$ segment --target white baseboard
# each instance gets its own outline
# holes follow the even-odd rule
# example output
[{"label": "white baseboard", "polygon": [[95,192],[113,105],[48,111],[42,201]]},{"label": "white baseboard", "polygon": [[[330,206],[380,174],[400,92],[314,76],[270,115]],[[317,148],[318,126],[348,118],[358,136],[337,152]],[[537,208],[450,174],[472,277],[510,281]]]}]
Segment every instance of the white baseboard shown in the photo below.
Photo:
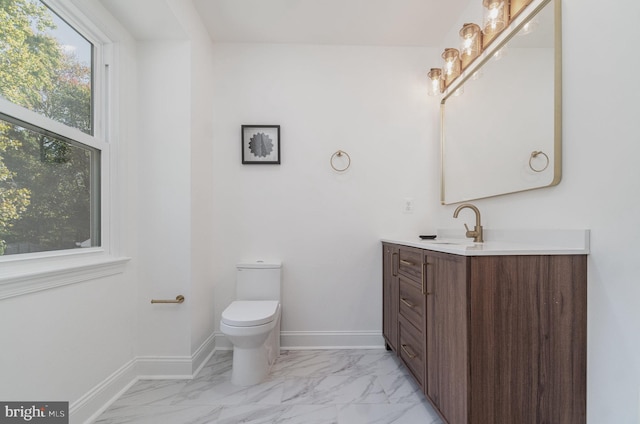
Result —
[{"label": "white baseboard", "polygon": [[216,348],[216,334],[212,333],[200,346],[192,355],[192,375],[195,377],[208,361],[215,352]]},{"label": "white baseboard", "polygon": [[[281,331],[281,349],[287,350],[312,349],[377,349],[384,348],[385,344],[382,334],[378,331]],[[216,350],[230,350],[234,348],[222,332],[216,332],[215,342]]]},{"label": "white baseboard", "polygon": [[214,333],[204,341],[192,356],[174,356],[170,357],[150,356],[137,357],[126,364],[88,392],[75,402],[70,405],[70,424],[80,423],[90,424],[98,417],[116,400],[134,384],[139,380],[148,379],[190,379],[196,376],[200,370],[214,353],[216,342]]},{"label": "white baseboard", "polygon": [[281,334],[281,345],[282,349],[375,349],[384,348],[385,344],[382,334],[378,331],[283,331]]},{"label": "white baseboard", "polygon": [[70,404],[69,408],[70,418],[70,423],[91,423],[112,403],[126,391],[132,385],[138,380],[136,369],[136,359],[130,361],[112,374],[76,401]]}]

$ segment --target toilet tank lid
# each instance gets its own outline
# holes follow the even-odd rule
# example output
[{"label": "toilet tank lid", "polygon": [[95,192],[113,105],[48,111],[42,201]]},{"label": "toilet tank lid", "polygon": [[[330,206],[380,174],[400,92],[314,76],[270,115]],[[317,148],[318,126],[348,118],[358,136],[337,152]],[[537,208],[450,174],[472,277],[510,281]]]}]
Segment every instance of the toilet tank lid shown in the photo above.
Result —
[{"label": "toilet tank lid", "polygon": [[247,268],[252,269],[272,269],[281,268],[282,263],[278,262],[270,262],[260,260],[253,262],[245,262],[237,264],[235,268],[239,269]]}]

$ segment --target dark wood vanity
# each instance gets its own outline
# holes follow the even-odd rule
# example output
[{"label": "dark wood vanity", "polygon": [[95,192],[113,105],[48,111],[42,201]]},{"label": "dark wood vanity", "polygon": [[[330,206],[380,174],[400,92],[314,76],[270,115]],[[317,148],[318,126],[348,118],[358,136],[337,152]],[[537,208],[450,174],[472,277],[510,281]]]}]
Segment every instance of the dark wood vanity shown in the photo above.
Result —
[{"label": "dark wood vanity", "polygon": [[586,424],[586,350],[587,254],[467,255],[459,255],[387,242],[383,242],[383,334],[388,348],[398,355],[422,389],[425,395],[448,424]]}]

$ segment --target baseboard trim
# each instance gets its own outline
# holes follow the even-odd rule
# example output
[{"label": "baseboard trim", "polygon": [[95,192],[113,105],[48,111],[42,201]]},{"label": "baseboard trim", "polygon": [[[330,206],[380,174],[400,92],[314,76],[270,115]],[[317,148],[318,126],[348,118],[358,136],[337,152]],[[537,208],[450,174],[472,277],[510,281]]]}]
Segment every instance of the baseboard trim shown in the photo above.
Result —
[{"label": "baseboard trim", "polygon": [[134,359],[127,363],[89,391],[78,400],[70,404],[69,410],[71,423],[92,423],[101,414],[117,399],[137,381],[138,377],[136,371],[136,360]]},{"label": "baseboard trim", "polygon": [[[381,349],[385,346],[382,334],[378,331],[281,331],[281,349],[287,350],[318,349]],[[215,335],[215,351],[228,350],[232,350],[233,346],[229,341],[224,334],[218,331]]]},{"label": "baseboard trim", "polygon": [[195,377],[209,360],[211,356],[215,353],[216,349],[216,334],[212,333],[200,346],[192,355],[192,375]]},{"label": "baseboard trim", "polygon": [[191,357],[185,356],[173,356],[169,357],[153,356],[142,356],[134,358],[88,392],[70,405],[70,422],[89,424],[93,422],[114,402],[135,383],[140,380],[151,379],[193,379],[215,352],[216,338],[215,332],[205,340],[196,350]]},{"label": "baseboard trim", "polygon": [[281,334],[281,349],[377,349],[384,348],[384,340],[382,334],[378,331],[283,331]]}]

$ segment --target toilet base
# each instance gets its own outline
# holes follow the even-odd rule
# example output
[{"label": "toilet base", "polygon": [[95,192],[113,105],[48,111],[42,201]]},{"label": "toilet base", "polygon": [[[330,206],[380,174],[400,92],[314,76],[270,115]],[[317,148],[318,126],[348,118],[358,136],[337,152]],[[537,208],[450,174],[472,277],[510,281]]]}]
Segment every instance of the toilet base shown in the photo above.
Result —
[{"label": "toilet base", "polygon": [[264,380],[269,372],[270,366],[268,358],[267,350],[263,347],[246,349],[244,348],[234,347],[233,356],[231,383],[238,386],[248,386],[257,384]]},{"label": "toilet base", "polygon": [[278,309],[277,316],[274,322],[260,326],[248,327],[234,327],[221,323],[221,330],[233,344],[233,357],[231,383],[238,386],[248,386],[260,383],[267,377],[271,367],[280,353],[280,309]]}]

